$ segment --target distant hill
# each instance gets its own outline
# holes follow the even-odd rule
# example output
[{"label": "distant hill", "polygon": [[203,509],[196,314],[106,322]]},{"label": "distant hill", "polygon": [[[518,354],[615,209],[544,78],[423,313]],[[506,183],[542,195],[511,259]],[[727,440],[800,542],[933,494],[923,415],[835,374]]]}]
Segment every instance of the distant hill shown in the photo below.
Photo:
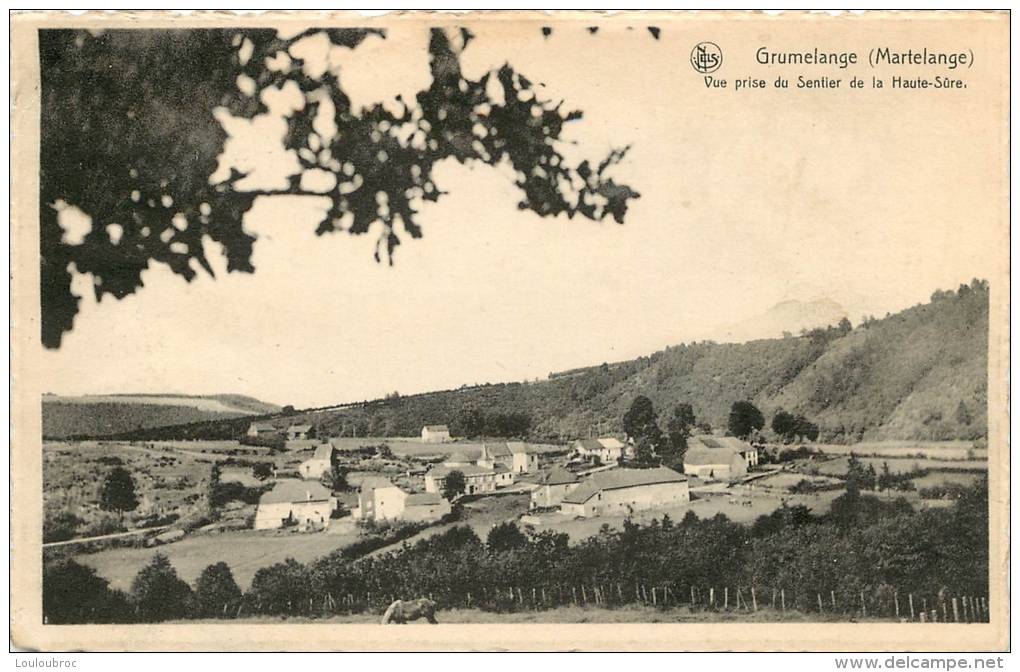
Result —
[{"label": "distant hill", "polygon": [[782,337],[786,333],[797,336],[802,331],[836,324],[848,314],[840,304],[828,299],[818,299],[813,301],[805,302],[794,300],[785,301],[775,305],[764,313],[753,318],[724,326],[716,330],[715,340],[726,342],[742,342],[761,339]]},{"label": "distant hill", "polygon": [[[487,385],[380,400],[338,408],[299,411],[286,420],[316,425],[320,435],[415,436],[425,424],[448,423],[455,437],[475,433],[470,428],[512,428],[508,434],[523,434],[532,439],[560,440],[622,431],[622,416],[637,395],[647,395],[662,416],[679,402],[691,403],[699,421],[724,429],[732,402],[751,399],[769,420],[779,408],[802,414],[820,426],[822,441],[848,443],[881,439],[926,440],[977,439],[987,434],[988,284],[977,281],[954,292],[937,291],[930,302],[862,325],[812,329],[804,335],[739,343],[704,342],[680,345],[638,359],[551,374],[546,381]],[[126,434],[124,438],[237,438],[247,425],[237,422],[212,422]]]},{"label": "distant hill", "polygon": [[75,436],[103,436],[135,430],[206,421],[221,421],[226,419],[277,413],[281,407],[241,395],[218,395],[196,396],[164,394],[119,394],[115,395],[90,395],[69,397],[44,394],[42,405],[43,436],[47,438],[65,438]]}]

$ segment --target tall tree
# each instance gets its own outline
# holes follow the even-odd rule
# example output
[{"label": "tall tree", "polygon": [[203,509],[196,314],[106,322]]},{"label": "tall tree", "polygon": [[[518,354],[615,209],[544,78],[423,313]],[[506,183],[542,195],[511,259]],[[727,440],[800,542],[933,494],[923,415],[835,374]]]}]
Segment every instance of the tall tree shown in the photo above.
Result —
[{"label": "tall tree", "polygon": [[161,553],[156,553],[149,564],[137,574],[131,585],[131,597],[135,604],[139,621],[145,622],[155,622],[184,617],[188,611],[191,595],[191,590],[187,583],[180,579],[166,556]]},{"label": "tall tree", "polygon": [[[573,166],[561,153],[563,125],[583,115],[537,97],[537,86],[507,64],[474,80],[464,76],[459,58],[474,36],[469,30],[432,29],[427,44],[431,81],[428,87],[396,105],[354,109],[335,69],[314,67],[301,58],[299,45],[321,40],[336,48],[356,49],[367,39],[386,39],[385,30],[370,28],[313,28],[286,38],[273,29],[107,30],[100,32],[61,29],[39,30],[42,96],[40,216],[42,342],[48,348],[59,347],[63,334],[72,328],[80,299],[70,291],[74,272],[93,275],[95,296],[122,298],[141,288],[143,271],[157,261],[189,281],[197,275],[194,265],[213,275],[203,244],[207,238],[223,245],[228,271],[251,272],[254,237],[243,229],[242,220],[258,196],[279,194],[327,197],[330,204],[315,233],[343,232],[359,236],[381,223],[375,259],[390,261],[403,235],[418,239],[423,233],[416,219],[418,202],[434,202],[444,193],[433,177],[433,166],[446,159],[494,166],[508,162],[520,177],[514,184],[523,192],[518,207],[544,217],[563,213],[601,220],[609,215],[622,224],[630,201],[640,195],[609,177],[609,168],[624,158],[628,148],[613,151],[595,166],[587,160]],[[223,123],[228,118],[253,120],[269,111],[266,99],[296,85],[303,103],[284,115],[288,131],[282,147],[300,166],[283,189],[248,190],[238,169],[217,170],[227,137]],[[71,212],[89,220],[83,236],[72,235],[60,224]],[[321,114],[331,123],[317,123]]]},{"label": "tall tree", "polygon": [[242,592],[236,582],[228,565],[222,561],[205,567],[195,584],[192,603],[194,615],[199,618],[223,618],[235,615],[236,611],[230,614],[230,607],[238,607]]},{"label": "tall tree", "polygon": [[446,499],[451,501],[466,491],[466,482],[465,475],[460,471],[455,469],[449,472],[444,480],[443,494]]},{"label": "tall tree", "polygon": [[115,467],[107,476],[101,489],[100,498],[100,506],[103,510],[116,512],[122,520],[124,512],[133,511],[138,507],[139,503],[136,495],[134,482],[129,472],[122,467]]},{"label": "tall tree", "polygon": [[658,418],[652,402],[649,398],[643,395],[638,395],[633,401],[630,407],[623,417],[623,424],[624,430],[628,437],[634,440],[635,444],[646,443],[654,449],[661,444],[662,432],[658,424]]},{"label": "tall tree", "polygon": [[728,428],[731,435],[742,438],[747,438],[753,431],[763,429],[765,422],[764,417],[761,412],[754,404],[749,401],[737,401],[732,405],[728,421]]}]

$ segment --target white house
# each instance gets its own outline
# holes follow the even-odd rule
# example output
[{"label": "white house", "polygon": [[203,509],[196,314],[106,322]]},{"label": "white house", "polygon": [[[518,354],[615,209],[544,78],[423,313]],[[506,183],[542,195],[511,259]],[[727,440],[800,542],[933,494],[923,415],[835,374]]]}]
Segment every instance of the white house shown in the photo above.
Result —
[{"label": "white house", "polygon": [[426,492],[433,493],[443,493],[447,476],[453,471],[460,471],[465,477],[465,494],[471,495],[495,491],[498,483],[505,484],[513,482],[513,473],[503,467],[499,471],[476,465],[467,464],[450,467],[445,465],[434,467],[425,475],[425,482]]},{"label": "white house", "polygon": [[423,443],[446,443],[452,441],[449,429],[447,425],[429,425],[423,427],[421,434]]},{"label": "white house", "polygon": [[316,482],[309,482],[297,480],[279,480],[272,490],[263,494],[258,505],[254,526],[256,530],[274,529],[293,526],[303,530],[321,529],[328,527],[331,514],[337,507],[336,500],[328,489]]},{"label": "white house", "polygon": [[595,473],[563,497],[559,507],[562,513],[578,516],[593,517],[602,515],[625,514],[641,510],[686,504],[690,502],[689,486],[685,476],[665,467],[660,467],[653,469],[614,469]]},{"label": "white house", "polygon": [[359,506],[351,512],[354,517],[369,520],[404,520],[418,522],[435,521],[450,513],[450,503],[438,493],[424,493],[410,494],[403,491],[387,479],[378,477],[364,479],[359,489]]},{"label": "white house", "polygon": [[263,422],[253,422],[249,427],[246,434],[249,437],[255,438],[270,433],[275,432],[276,428],[271,423]]},{"label": "white house", "polygon": [[304,479],[320,479],[324,473],[329,473],[332,469],[335,457],[335,449],[331,444],[326,443],[317,446],[313,455],[311,458],[301,463],[299,468],[299,472]]},{"label": "white house", "polygon": [[560,467],[555,467],[543,475],[538,485],[531,493],[530,508],[548,507],[558,505],[569,492],[578,487],[579,479],[577,475]]},{"label": "white house", "polygon": [[390,520],[400,518],[405,508],[405,500],[408,495],[386,478],[378,477],[369,477],[362,481],[359,490],[359,507],[352,512],[355,517],[370,520]]},{"label": "white house", "polygon": [[573,446],[575,454],[585,457],[597,457],[601,462],[605,463],[616,462],[624,455],[625,445],[617,439],[609,437],[609,438],[596,439],[592,438],[579,440],[574,442]]},{"label": "white house", "polygon": [[749,468],[758,465],[758,452],[756,448],[735,437],[694,436],[688,439],[688,449],[684,457],[684,470],[686,474],[708,480],[729,480],[745,476]]},{"label": "white house", "polygon": [[516,474],[530,472],[538,469],[538,461],[537,454],[529,451],[527,444],[520,442],[497,442],[493,443],[483,443],[481,455],[475,464],[490,469],[495,469],[499,464]]}]

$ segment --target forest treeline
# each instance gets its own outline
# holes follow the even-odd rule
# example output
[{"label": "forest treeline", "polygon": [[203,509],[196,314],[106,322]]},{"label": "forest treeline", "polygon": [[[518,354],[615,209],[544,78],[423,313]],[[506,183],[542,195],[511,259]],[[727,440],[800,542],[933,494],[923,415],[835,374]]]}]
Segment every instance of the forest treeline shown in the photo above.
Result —
[{"label": "forest treeline", "polygon": [[[979,440],[987,435],[988,284],[978,279],[954,291],[936,291],[929,302],[880,319],[865,317],[855,326],[848,321],[782,338],[731,344],[704,342],[678,345],[639,359],[553,374],[541,381],[465,386],[460,389],[412,395],[394,394],[337,410],[309,410],[277,418],[278,423],[310,423],[317,427],[320,436],[417,436],[425,424],[446,423],[455,437],[494,436],[552,442],[621,432],[623,415],[638,395],[648,396],[658,409],[689,402],[701,424],[724,430],[733,402],[749,400],[770,419],[780,409],[816,423],[820,442],[849,444],[867,440]],[[243,435],[249,422],[235,420],[139,430],[115,435],[124,439],[233,439]]]}]

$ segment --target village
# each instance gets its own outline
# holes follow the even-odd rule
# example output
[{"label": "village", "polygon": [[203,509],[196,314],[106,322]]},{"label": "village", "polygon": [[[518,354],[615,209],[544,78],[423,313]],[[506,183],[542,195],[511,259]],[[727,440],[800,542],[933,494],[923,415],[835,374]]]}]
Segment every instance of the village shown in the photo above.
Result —
[{"label": "village", "polygon": [[[734,437],[691,436],[681,472],[665,467],[627,469],[620,464],[634,455],[634,447],[615,437],[580,439],[571,443],[566,451],[539,450],[522,441],[485,441],[478,445],[454,440],[447,425],[424,426],[421,435],[422,445],[448,447],[450,452],[428,466],[424,473],[402,473],[399,484],[382,475],[367,475],[358,480],[356,500],[331,491],[319,481],[328,481],[331,473],[351,461],[344,458],[345,442],[335,438],[319,441],[309,438],[311,425],[296,425],[286,428],[287,452],[312,454],[299,464],[295,477],[277,477],[274,487],[261,497],[254,522],[255,531],[291,527],[309,531],[327,528],[340,511],[356,521],[438,522],[451,513],[451,504],[464,497],[471,498],[512,493],[529,495],[528,508],[520,512],[521,522],[530,525],[550,524],[566,518],[626,515],[690,504],[692,480],[697,488],[725,486],[743,481],[759,465],[758,447]],[[253,438],[280,430],[269,423],[252,423],[248,435]]]}]

